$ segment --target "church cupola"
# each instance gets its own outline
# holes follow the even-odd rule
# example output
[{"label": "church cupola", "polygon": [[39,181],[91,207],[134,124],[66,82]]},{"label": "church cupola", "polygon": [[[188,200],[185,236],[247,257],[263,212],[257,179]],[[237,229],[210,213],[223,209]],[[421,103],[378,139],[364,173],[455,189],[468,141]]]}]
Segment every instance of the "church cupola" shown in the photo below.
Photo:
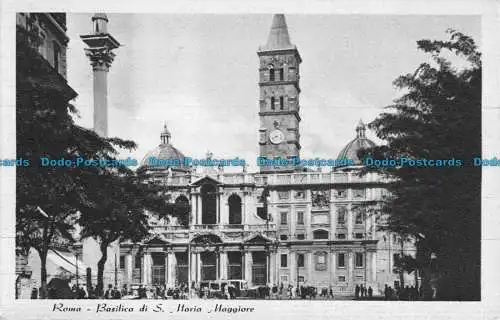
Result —
[{"label": "church cupola", "polygon": [[94,34],[107,34],[107,27],[108,19],[105,13],[96,13],[92,18],[94,30],[93,29]]},{"label": "church cupola", "polygon": [[364,123],[360,120],[356,128],[357,138],[366,138],[366,128]]},{"label": "church cupola", "polygon": [[163,132],[162,130],[160,137],[162,145],[163,144],[170,144],[170,141],[171,135],[167,128],[167,126],[165,123],[164,125]]}]

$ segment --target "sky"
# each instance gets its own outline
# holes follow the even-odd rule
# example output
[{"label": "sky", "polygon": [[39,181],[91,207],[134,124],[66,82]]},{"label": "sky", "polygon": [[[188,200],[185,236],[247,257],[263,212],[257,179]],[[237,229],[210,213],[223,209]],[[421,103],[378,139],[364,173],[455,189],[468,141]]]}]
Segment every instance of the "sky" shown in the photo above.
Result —
[{"label": "sky", "polygon": [[[160,134],[165,121],[172,136],[171,143],[188,157],[203,158],[209,149],[216,159],[244,158],[253,172],[256,168],[255,162],[258,155],[258,96],[258,47],[266,43],[272,20],[272,14],[223,15],[219,14],[109,14],[108,30],[123,46],[115,50],[116,56],[108,75],[108,136],[134,140],[139,147],[131,153],[123,151],[119,158],[130,156],[140,162],[148,151],[154,149],[160,142]],[[336,159],[339,152],[355,135],[355,127],[361,118],[366,123],[373,120],[396,98],[402,94],[391,84],[398,76],[412,72],[424,61],[430,61],[430,57],[417,49],[416,41],[423,39],[447,40],[446,30],[452,28],[467,34],[480,44],[481,20],[476,16],[372,15],[295,15],[285,15],[291,40],[297,47],[303,60],[300,69],[300,110],[301,158]],[[67,52],[68,82],[79,94],[74,103],[79,112],[76,122],[85,127],[92,128],[92,70],[79,36],[92,33],[91,14],[70,14],[68,16],[68,35],[70,39]],[[382,143],[369,130],[366,135],[377,143]],[[228,171],[241,171],[230,167]]]}]

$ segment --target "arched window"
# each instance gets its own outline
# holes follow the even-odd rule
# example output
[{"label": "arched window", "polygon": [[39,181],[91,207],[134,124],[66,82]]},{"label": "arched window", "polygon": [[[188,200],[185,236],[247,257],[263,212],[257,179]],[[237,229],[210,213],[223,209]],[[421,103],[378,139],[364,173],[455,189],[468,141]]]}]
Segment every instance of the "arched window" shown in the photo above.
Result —
[{"label": "arched window", "polygon": [[269,81],[275,81],[275,70],[272,66],[269,70]]},{"label": "arched window", "polygon": [[275,97],[271,97],[271,109],[274,110],[275,110]]},{"label": "arched window", "polygon": [[214,185],[210,184],[206,184],[201,187],[202,207],[202,224],[217,224],[217,215],[216,208],[217,210],[216,201],[217,201],[216,196],[216,189]]},{"label": "arched window", "polygon": [[280,98],[280,110],[284,110],[284,98],[282,95]]},{"label": "arched window", "polygon": [[229,224],[241,224],[242,222],[242,203],[241,199],[238,195],[234,194],[229,197],[228,201],[229,207]]},{"label": "arched window", "polygon": [[190,207],[189,201],[186,196],[182,195],[181,195],[175,199],[175,204],[173,207],[173,212],[170,213],[175,217],[176,217],[180,224],[186,227],[189,225],[189,220],[191,208]]},{"label": "arched window", "polygon": [[313,239],[327,239],[329,238],[329,234],[328,231],[320,229],[319,230],[315,230],[313,233]]}]

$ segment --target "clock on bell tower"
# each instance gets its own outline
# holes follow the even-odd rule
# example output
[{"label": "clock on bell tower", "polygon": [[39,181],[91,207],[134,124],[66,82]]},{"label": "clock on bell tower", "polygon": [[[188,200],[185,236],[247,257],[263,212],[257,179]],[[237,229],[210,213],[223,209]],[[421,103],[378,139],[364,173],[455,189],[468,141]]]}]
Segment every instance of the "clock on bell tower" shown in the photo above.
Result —
[{"label": "clock on bell tower", "polygon": [[[257,53],[260,61],[259,74],[259,84],[260,96],[259,101],[260,135],[259,139],[260,157],[271,159],[288,159],[299,157],[300,143],[299,125],[300,121],[299,110],[299,97],[300,93],[299,78],[299,65],[302,61],[296,46],[291,43],[284,15],[276,13],[273,17],[272,25],[266,45],[260,47]],[[297,167],[293,165],[281,166],[260,166],[260,172],[264,173],[296,171]]]}]

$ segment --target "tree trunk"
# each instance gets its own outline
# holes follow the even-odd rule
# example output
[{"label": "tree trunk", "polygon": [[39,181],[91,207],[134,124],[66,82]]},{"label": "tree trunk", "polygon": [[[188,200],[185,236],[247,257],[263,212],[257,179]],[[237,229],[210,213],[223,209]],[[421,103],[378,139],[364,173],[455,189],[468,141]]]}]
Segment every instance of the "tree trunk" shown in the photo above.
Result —
[{"label": "tree trunk", "polygon": [[47,268],[46,270],[47,251],[38,251],[40,257],[41,263],[41,280],[40,295],[40,299],[46,299],[50,297],[48,297],[47,278]]},{"label": "tree trunk", "polygon": [[97,275],[97,292],[99,297],[102,297],[104,292],[104,283],[103,281],[104,267],[107,260],[107,249],[109,245],[109,243],[105,241],[101,241],[100,248],[102,256],[101,257],[97,264],[98,268]]}]

